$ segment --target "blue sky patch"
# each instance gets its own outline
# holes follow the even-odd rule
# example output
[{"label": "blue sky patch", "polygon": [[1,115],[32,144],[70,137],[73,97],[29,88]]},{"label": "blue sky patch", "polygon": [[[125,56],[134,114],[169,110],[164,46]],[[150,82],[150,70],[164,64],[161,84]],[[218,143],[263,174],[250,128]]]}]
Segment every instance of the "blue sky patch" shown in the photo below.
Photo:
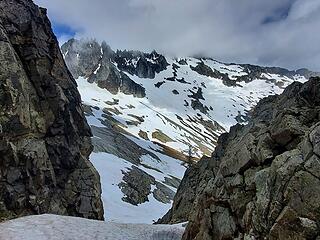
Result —
[{"label": "blue sky patch", "polygon": [[76,33],[74,29],[73,29],[67,25],[61,24],[53,21],[52,23],[52,27],[54,32],[58,38],[64,36],[68,36],[72,37],[75,36],[75,32]]},{"label": "blue sky patch", "polygon": [[285,5],[280,8],[276,9],[273,13],[265,18],[262,22],[262,24],[267,24],[281,21],[286,19],[288,16],[290,12],[292,5],[292,3],[290,4]]}]

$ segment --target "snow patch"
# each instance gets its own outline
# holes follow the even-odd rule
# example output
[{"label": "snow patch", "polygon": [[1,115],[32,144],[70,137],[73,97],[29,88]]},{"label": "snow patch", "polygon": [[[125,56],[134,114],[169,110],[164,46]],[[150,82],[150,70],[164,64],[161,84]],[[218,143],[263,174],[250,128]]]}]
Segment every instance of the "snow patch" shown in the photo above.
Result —
[{"label": "snow patch", "polygon": [[104,240],[108,239],[117,240],[180,240],[185,229],[180,225],[158,225],[136,224],[122,224],[84,219],[80,218],[52,215],[38,215],[36,216],[30,216],[17,219],[6,222],[0,224],[0,239],[13,240],[80,240]]},{"label": "snow patch", "polygon": [[[102,198],[104,206],[105,216],[106,221],[121,223],[152,223],[165,215],[167,211],[171,208],[171,204],[165,204],[161,203],[155,199],[151,193],[149,196],[149,202],[144,203],[137,206],[132,205],[122,200],[124,196],[118,185],[122,181],[123,175],[123,171],[127,171],[132,168],[132,164],[123,159],[117,157],[111,154],[99,152],[100,153],[91,153],[90,159],[100,175],[102,188]],[[178,162],[172,159],[169,163],[162,159],[163,166],[157,166],[165,172],[162,174],[157,171],[141,166],[137,166],[142,170],[155,177],[157,181],[163,181],[165,176],[169,176],[167,172],[172,173],[175,175],[179,174],[179,178],[182,178],[183,171],[184,167],[180,165],[180,169],[178,169]],[[149,159],[145,162],[154,166],[156,165],[151,164]],[[146,160],[146,156],[142,158]]]}]

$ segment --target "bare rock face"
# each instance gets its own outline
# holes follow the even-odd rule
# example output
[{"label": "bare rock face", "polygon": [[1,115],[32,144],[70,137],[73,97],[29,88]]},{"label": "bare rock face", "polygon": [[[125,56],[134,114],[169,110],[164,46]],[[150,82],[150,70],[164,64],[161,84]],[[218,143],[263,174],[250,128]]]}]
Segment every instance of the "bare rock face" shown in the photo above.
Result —
[{"label": "bare rock face", "polygon": [[319,173],[320,167],[320,78],[311,78],[306,84],[294,83],[287,88],[282,95],[269,97],[262,100],[254,110],[251,122],[245,126],[236,125],[229,133],[221,136],[215,152],[210,159],[204,159],[187,171],[176,196],[173,207],[170,211],[160,222],[172,223],[189,220],[183,239],[195,239],[199,240],[216,239],[318,239],[320,235],[320,177]]},{"label": "bare rock face", "polygon": [[129,72],[130,74],[138,76],[140,78],[145,78],[154,79],[157,73],[167,69],[168,64],[165,57],[153,50],[151,53],[145,53],[137,51],[119,51],[119,50],[115,53],[114,60],[122,71]]},{"label": "bare rock face", "polygon": [[87,159],[93,148],[90,139],[91,131],[84,118],[80,96],[76,88],[76,83],[67,69],[60,52],[56,38],[53,33],[45,9],[38,8],[31,0],[1,0],[0,5],[0,181],[0,220],[31,214],[50,213],[78,216],[97,219],[103,219],[103,212],[102,203],[100,199],[101,191],[98,173]]},{"label": "bare rock face", "polygon": [[72,74],[75,78],[84,77],[91,83],[95,82],[101,88],[107,89],[110,93],[115,94],[121,92],[128,95],[132,95],[139,98],[145,97],[145,88],[131,80],[129,76],[121,70],[125,70],[124,66],[118,65],[120,72],[114,63],[119,64],[121,63],[116,62],[118,52],[116,53],[103,41],[101,45],[94,40],[81,40],[71,39],[60,47],[65,58],[66,63]]}]

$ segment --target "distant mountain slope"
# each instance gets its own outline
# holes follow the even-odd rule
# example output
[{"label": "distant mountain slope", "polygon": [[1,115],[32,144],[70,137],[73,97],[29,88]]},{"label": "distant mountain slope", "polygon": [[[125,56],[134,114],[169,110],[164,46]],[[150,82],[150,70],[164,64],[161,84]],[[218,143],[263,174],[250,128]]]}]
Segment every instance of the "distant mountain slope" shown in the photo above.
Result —
[{"label": "distant mountain slope", "polygon": [[[245,121],[246,114],[261,98],[271,94],[279,94],[287,86],[295,80],[303,82],[313,73],[306,70],[291,71],[280,68],[262,67],[251,65],[226,64],[210,59],[181,58],[177,59],[167,58],[155,52],[149,54],[136,51],[114,51],[105,43],[99,44],[94,41],[77,40],[73,39],[62,46],[62,51],[69,69],[76,79],[81,77],[98,86],[106,89],[116,97],[119,92],[129,96],[127,102],[117,102],[113,104],[112,98],[104,100],[107,101],[111,100],[107,106],[111,115],[115,118],[121,118],[127,131],[137,136],[140,131],[147,132],[140,134],[151,140],[186,152],[190,143],[197,151],[199,157],[204,154],[210,155],[215,146],[218,135],[235,123]],[[169,137],[162,137],[159,141],[157,129]],[[134,108],[124,109],[129,100]],[[146,126],[149,122],[153,122],[153,127]],[[130,94],[138,99],[131,99]],[[127,115],[133,112],[136,116]],[[207,142],[204,147],[201,141]],[[145,121],[141,121],[143,116]]]},{"label": "distant mountain slope", "polygon": [[[285,69],[223,63],[210,59],[182,58],[172,58],[161,55],[156,52],[146,53],[135,51],[114,51],[105,43],[100,44],[93,40],[80,40],[71,39],[61,47],[62,52],[69,69],[77,81],[86,109],[87,118],[94,135],[93,141],[96,151],[91,158],[102,176],[105,202],[106,216],[118,221],[127,221],[130,217],[134,222],[134,216],[141,216],[138,221],[150,222],[161,216],[170,206],[175,192],[185,170],[185,162],[198,161],[203,155],[210,156],[216,146],[218,137],[236,123],[245,123],[252,108],[260,99],[269,95],[282,93],[283,89],[294,81],[305,82],[308,76],[315,74],[306,70],[290,71]],[[120,173],[110,181],[110,171]],[[153,213],[147,216],[144,210],[153,208]],[[130,209],[128,215],[117,209]]]}]

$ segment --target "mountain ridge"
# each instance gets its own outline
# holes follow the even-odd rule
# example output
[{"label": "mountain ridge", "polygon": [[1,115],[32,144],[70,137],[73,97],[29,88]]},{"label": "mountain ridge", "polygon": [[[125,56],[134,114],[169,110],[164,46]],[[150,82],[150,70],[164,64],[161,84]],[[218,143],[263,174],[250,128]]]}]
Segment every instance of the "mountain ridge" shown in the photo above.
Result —
[{"label": "mountain ridge", "polygon": [[[113,51],[105,42],[101,44],[93,40],[78,40],[72,39],[62,46],[61,49],[67,65],[77,81],[86,111],[86,116],[93,133],[94,154],[90,157],[102,176],[103,194],[108,219],[119,221],[137,221],[133,216],[140,215],[139,220],[149,223],[158,219],[170,208],[174,195],[188,165],[198,161],[203,156],[209,157],[217,145],[218,137],[236,123],[246,123],[250,119],[251,110],[259,100],[269,95],[279,94],[294,81],[307,82],[307,77],[279,68],[266,68],[250,65],[225,64],[211,59],[180,58],[180,59],[163,56],[154,51],[150,53],[124,50]],[[130,215],[125,220],[121,211],[115,212],[116,208],[129,209]],[[151,215],[144,213],[147,206],[153,209]],[[107,168],[115,174],[113,179],[107,173]],[[283,71],[287,75],[280,75]]]},{"label": "mountain ridge", "polygon": [[[160,71],[165,70],[165,67],[169,65],[165,60],[165,56],[155,50],[153,50],[149,53],[144,52],[139,50],[119,50],[113,51],[109,45],[104,40],[100,43],[94,39],[79,39],[71,38],[61,46],[62,52],[66,53],[66,49],[71,45],[75,44],[79,45],[89,43],[91,43],[104,49],[107,49],[108,54],[107,54],[110,59],[114,58],[114,61],[118,63],[120,61],[127,57],[132,58],[145,57],[151,59],[154,55],[156,58],[160,58],[161,63],[159,68],[153,73],[151,73],[151,76],[146,74],[140,74],[139,77],[144,78],[155,78],[155,73],[159,73]],[[247,72],[249,72],[253,69],[260,69],[261,72],[280,74],[287,76],[293,77],[295,75],[300,74],[308,79],[311,77],[319,76],[320,74],[319,72],[311,71],[308,69],[303,67],[298,69],[292,70],[287,69],[283,67],[271,66],[264,66],[255,64],[241,63],[236,63],[232,62],[226,63],[215,59],[211,57],[205,57],[198,55],[194,56],[190,56],[178,57],[171,56],[170,58],[176,59],[181,62],[185,59],[190,58],[198,59],[199,61],[204,60],[209,60],[213,61],[229,66],[237,65],[248,69]],[[131,75],[135,75],[134,70],[126,69],[120,64],[119,69],[123,71],[131,73]]]}]

